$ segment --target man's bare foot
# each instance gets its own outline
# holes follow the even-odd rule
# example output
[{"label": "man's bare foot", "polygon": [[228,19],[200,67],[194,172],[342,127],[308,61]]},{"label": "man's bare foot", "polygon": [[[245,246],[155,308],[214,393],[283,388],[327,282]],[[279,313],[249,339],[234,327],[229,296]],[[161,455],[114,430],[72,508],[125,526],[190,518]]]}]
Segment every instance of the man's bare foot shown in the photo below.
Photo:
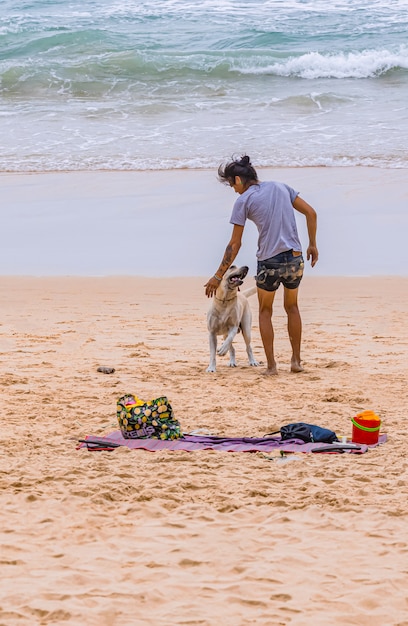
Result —
[{"label": "man's bare foot", "polygon": [[299,361],[293,360],[292,359],[291,366],[291,372],[294,373],[299,373],[304,371],[304,369],[300,363]]},{"label": "man's bare foot", "polygon": [[263,375],[268,376],[277,376],[278,374],[277,367],[275,366],[271,368],[268,368],[262,372]]}]

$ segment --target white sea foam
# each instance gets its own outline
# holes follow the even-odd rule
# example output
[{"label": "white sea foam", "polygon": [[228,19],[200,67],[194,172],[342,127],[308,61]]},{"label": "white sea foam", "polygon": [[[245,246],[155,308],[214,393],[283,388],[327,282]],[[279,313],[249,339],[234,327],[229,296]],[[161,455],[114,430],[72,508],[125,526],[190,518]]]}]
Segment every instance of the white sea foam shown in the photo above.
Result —
[{"label": "white sea foam", "polygon": [[354,52],[334,54],[324,54],[317,52],[310,52],[297,57],[293,57],[282,62],[275,63],[267,67],[247,68],[240,70],[245,73],[274,74],[280,76],[288,77],[292,76],[306,79],[329,78],[337,78],[341,79],[348,78],[371,78],[385,74],[391,70],[408,69],[408,48],[402,44],[397,52],[381,49],[377,50],[364,50],[360,52]]}]

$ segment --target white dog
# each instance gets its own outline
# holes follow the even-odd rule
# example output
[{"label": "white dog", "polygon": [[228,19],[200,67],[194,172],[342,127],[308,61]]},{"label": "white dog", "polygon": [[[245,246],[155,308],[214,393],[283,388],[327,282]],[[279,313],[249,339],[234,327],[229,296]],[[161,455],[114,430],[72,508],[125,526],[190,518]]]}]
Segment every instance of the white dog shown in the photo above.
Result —
[{"label": "white dog", "polygon": [[[256,292],[256,286],[240,294],[238,289],[246,276],[249,268],[245,266],[238,268],[232,265],[224,275],[216,291],[207,315],[207,325],[209,333],[210,362],[206,372],[216,372],[216,354],[223,356],[229,351],[230,355],[229,367],[236,367],[235,350],[232,343],[237,333],[241,330],[245,343],[250,366],[258,366],[259,364],[255,359],[250,345],[252,316],[251,311],[247,297]],[[222,335],[224,340],[217,353],[217,335]]]}]

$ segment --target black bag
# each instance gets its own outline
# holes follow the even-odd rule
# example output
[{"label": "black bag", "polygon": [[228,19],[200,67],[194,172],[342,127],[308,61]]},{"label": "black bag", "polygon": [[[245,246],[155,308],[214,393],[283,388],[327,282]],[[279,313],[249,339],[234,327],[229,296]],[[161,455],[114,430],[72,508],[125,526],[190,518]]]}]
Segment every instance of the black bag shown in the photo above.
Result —
[{"label": "black bag", "polygon": [[280,430],[269,434],[271,435],[280,433],[282,440],[295,439],[302,439],[305,443],[314,442],[319,442],[332,443],[338,441],[338,439],[335,432],[318,426],[300,422],[301,423],[292,423],[281,427]]}]

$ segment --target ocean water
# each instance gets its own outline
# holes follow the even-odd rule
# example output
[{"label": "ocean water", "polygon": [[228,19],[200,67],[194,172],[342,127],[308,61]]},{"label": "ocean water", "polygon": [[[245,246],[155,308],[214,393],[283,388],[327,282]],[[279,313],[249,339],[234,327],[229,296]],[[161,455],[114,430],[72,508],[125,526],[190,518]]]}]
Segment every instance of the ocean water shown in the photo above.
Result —
[{"label": "ocean water", "polygon": [[214,167],[233,154],[249,153],[258,166],[335,166],[364,165],[385,168],[408,168],[408,0],[225,0],[1,0],[0,13],[0,171],[33,171],[114,169],[129,170]]}]

